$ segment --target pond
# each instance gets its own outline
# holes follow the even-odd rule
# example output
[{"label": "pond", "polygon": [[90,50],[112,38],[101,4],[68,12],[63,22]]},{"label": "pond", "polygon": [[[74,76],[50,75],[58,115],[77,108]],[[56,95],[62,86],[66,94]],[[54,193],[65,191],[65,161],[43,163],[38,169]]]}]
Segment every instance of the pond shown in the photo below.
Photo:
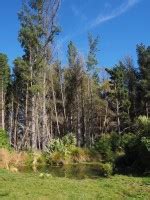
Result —
[{"label": "pond", "polygon": [[100,168],[99,164],[69,164],[71,165],[57,166],[49,166],[37,168],[37,169],[33,171],[33,169],[25,167],[19,169],[20,172],[29,173],[43,173],[50,174],[55,177],[64,177],[74,179],[80,179],[91,178],[93,179],[101,177],[102,174]]}]

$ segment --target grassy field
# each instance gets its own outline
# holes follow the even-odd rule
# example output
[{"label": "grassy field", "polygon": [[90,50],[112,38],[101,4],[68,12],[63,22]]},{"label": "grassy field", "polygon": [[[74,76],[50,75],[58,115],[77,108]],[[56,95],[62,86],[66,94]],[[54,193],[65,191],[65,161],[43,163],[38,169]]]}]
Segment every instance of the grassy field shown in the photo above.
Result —
[{"label": "grassy field", "polygon": [[139,178],[123,176],[116,176],[109,178],[102,178],[94,180],[90,179],[79,180],[63,178],[49,177],[40,178],[38,174],[24,174],[18,173],[14,174],[5,170],[0,170],[0,199],[3,200],[7,199],[14,200],[26,200],[30,199],[35,200],[74,200],[81,199],[85,200],[92,199],[94,200],[99,199],[108,200],[106,199],[118,200],[127,199],[125,200],[135,199],[150,200],[150,178]]}]

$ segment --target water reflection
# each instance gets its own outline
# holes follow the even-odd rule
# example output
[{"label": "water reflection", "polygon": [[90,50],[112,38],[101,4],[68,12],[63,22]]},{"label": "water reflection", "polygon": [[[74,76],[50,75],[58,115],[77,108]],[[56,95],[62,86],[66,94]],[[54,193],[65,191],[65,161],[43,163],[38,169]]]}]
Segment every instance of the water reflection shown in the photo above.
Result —
[{"label": "water reflection", "polygon": [[75,179],[95,178],[97,178],[101,176],[101,173],[100,168],[98,164],[72,164],[74,165],[57,166],[51,166],[36,168],[36,170],[34,170],[30,168],[25,167],[20,169],[21,172],[40,173],[46,173],[50,174],[55,177],[63,177]]}]

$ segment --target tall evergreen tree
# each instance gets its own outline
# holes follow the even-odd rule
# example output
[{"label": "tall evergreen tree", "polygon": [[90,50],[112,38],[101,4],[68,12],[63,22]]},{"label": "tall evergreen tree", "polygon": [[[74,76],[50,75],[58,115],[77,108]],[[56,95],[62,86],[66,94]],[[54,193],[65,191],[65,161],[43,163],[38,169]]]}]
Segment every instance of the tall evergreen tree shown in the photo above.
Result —
[{"label": "tall evergreen tree", "polygon": [[142,45],[137,45],[137,51],[139,67],[140,72],[139,73],[139,88],[141,91],[141,114],[145,114],[148,118],[150,114],[150,47],[145,47],[145,45],[141,44]]},{"label": "tall evergreen tree", "polygon": [[6,106],[6,97],[8,86],[10,82],[10,69],[8,65],[8,59],[6,55],[1,53],[0,54],[0,127],[3,129],[5,129],[5,122]]},{"label": "tall evergreen tree", "polygon": [[117,131],[119,134],[124,130],[124,128],[128,127],[129,123],[129,114],[130,104],[128,90],[126,83],[126,71],[125,67],[122,62],[118,62],[120,63],[117,65],[112,69],[106,69],[110,76],[111,89],[110,94],[110,105],[112,109],[115,113],[116,117],[115,118],[116,123]]},{"label": "tall evergreen tree", "polygon": [[[25,53],[23,57],[23,61],[19,62],[17,59],[15,62],[16,68],[14,76],[22,78],[21,82],[25,84],[24,91],[18,90],[17,97],[21,97],[21,91],[23,94],[24,98],[21,98],[22,102],[22,106],[18,108],[18,118],[22,117],[20,109],[22,109],[24,113],[25,118],[21,124],[23,131],[22,138],[21,136],[18,147],[21,147],[25,143],[25,139],[28,134],[30,137],[28,144],[33,150],[40,149],[44,149],[48,141],[49,135],[48,124],[48,118],[46,109],[47,101],[46,97],[47,95],[47,78],[49,69],[52,62],[53,57],[53,53],[51,49],[55,37],[59,30],[58,26],[56,24],[56,17],[59,6],[60,0],[51,0],[53,1],[45,0],[44,1],[38,0],[29,0],[24,2],[21,12],[19,14],[19,19],[21,24],[21,28],[19,34],[19,40],[23,48]],[[18,68],[22,69],[19,76],[17,69]],[[23,71],[25,66],[27,67],[26,71]]]}]

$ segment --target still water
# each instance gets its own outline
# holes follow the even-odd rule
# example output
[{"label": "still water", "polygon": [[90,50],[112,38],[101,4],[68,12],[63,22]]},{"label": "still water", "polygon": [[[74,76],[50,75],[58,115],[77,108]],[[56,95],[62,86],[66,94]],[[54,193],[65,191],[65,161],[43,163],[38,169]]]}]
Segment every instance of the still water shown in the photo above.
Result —
[{"label": "still water", "polygon": [[26,173],[44,173],[52,175],[54,177],[63,177],[75,179],[80,179],[91,178],[93,179],[98,178],[102,176],[102,174],[100,170],[100,168],[98,164],[71,164],[73,165],[55,166],[49,166],[37,168],[37,169],[33,171],[33,169],[25,167],[19,169],[19,171]]}]

